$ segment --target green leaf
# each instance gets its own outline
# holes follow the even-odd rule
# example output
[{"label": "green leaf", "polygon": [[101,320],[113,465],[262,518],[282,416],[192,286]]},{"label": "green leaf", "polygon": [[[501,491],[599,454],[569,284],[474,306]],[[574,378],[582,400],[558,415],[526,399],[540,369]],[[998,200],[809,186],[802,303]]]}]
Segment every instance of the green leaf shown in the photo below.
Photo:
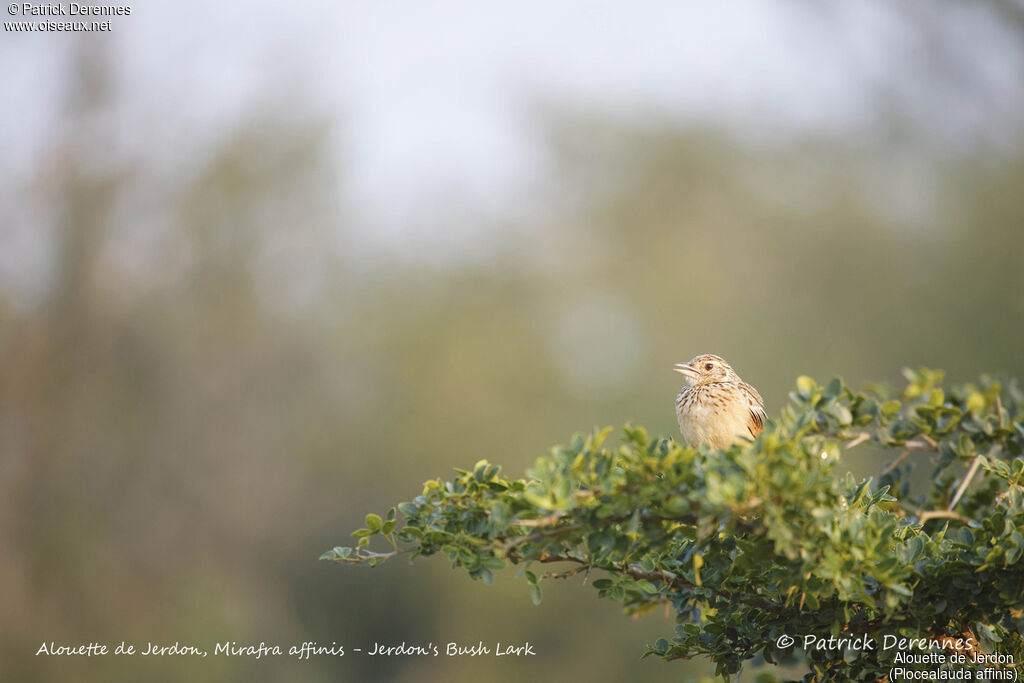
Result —
[{"label": "green leaf", "polygon": [[822,395],[824,399],[834,399],[838,397],[842,391],[843,387],[843,383],[841,379],[836,377],[829,381],[825,388]]},{"label": "green leaf", "polygon": [[894,400],[886,401],[881,405],[881,415],[890,419],[898,415],[901,407],[901,402]]},{"label": "green leaf", "polygon": [[903,563],[907,565],[911,565],[922,555],[925,544],[923,539],[919,536],[915,536],[909,540],[905,546],[900,549],[900,558]]},{"label": "green leaf", "polygon": [[319,558],[321,560],[340,561],[346,559],[352,554],[353,550],[351,547],[342,547],[338,546],[322,554]]},{"label": "green leaf", "polygon": [[798,393],[801,398],[807,399],[811,398],[816,387],[816,385],[813,379],[807,376],[802,375],[797,378],[796,383]]}]

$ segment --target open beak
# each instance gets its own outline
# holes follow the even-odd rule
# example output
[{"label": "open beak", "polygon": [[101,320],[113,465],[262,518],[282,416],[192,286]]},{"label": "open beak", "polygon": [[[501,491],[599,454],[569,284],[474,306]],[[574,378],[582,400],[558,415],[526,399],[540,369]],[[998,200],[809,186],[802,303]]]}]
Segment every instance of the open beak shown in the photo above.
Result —
[{"label": "open beak", "polygon": [[688,362],[680,362],[673,365],[673,370],[683,375],[690,380],[695,380],[699,374],[695,371]]}]

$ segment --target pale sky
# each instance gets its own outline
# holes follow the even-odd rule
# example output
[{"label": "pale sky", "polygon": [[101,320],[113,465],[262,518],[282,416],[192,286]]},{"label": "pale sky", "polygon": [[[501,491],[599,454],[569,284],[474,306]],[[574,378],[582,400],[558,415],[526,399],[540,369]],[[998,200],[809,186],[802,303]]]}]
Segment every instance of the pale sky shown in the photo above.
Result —
[{"label": "pale sky", "polygon": [[90,135],[88,130],[68,131],[59,125],[76,41],[108,41],[114,70],[116,104],[104,142],[114,155],[143,156],[168,175],[187,173],[210,146],[269,105],[328,119],[339,134],[331,141],[344,176],[347,204],[371,226],[398,234],[441,203],[500,213],[548,168],[538,114],[544,108],[589,111],[644,123],[644,119],[719,123],[750,139],[817,132],[857,135],[893,105],[909,115],[924,136],[955,144],[1020,144],[1023,79],[1021,40],[973,3],[955,3],[907,2],[901,15],[892,15],[885,0],[837,3],[795,2],[515,2],[445,1],[423,2],[206,2],[159,0],[132,4],[132,16],[114,18],[110,34],[17,34],[6,30],[0,41],[5,77],[0,136],[2,178],[28,175],[55,134]]}]

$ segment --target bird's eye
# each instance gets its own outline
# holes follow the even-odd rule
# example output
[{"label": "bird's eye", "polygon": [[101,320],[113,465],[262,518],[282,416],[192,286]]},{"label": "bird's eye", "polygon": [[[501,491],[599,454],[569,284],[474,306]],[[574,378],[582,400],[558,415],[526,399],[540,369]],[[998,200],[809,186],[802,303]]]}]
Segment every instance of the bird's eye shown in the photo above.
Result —
[{"label": "bird's eye", "polygon": [[709,362],[705,364],[705,369],[709,371],[713,369],[713,364]]}]

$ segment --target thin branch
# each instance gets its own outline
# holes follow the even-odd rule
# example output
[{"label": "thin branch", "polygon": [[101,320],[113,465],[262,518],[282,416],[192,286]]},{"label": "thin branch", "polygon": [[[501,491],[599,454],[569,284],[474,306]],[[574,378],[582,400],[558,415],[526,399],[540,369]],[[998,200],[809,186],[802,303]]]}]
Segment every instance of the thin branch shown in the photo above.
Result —
[{"label": "thin branch", "polygon": [[738,506],[731,506],[730,508],[733,513],[744,513],[755,509],[762,506],[764,501],[759,497],[755,497]]},{"label": "thin branch", "polygon": [[924,523],[929,520],[939,518],[956,520],[968,525],[974,525],[978,524],[971,519],[958,513],[947,510],[932,510],[923,512],[918,515],[919,519],[919,523]]},{"label": "thin branch", "polygon": [[870,439],[870,435],[866,432],[861,432],[858,436],[849,441],[845,444],[845,448],[851,449],[860,444]]},{"label": "thin branch", "polygon": [[937,444],[932,438],[925,434],[919,434],[920,440],[915,440],[907,441],[904,445],[904,450],[886,469],[881,472],[880,476],[884,476],[894,470],[902,461],[908,457],[911,452],[922,450],[937,450]]},{"label": "thin branch", "polygon": [[398,549],[387,553],[380,553],[363,548],[358,548],[355,553],[346,557],[334,558],[329,558],[335,562],[355,565],[364,563],[373,560],[379,563],[389,560],[397,556],[413,552],[415,548]]},{"label": "thin branch", "polygon": [[[583,526],[579,524],[557,527],[535,528],[539,525],[529,524],[519,526],[528,526],[535,529],[530,533],[519,536],[499,536],[495,541],[504,541],[504,545],[500,546],[505,553],[510,553],[518,546],[532,541],[536,541],[547,537],[558,536],[568,532],[581,530]],[[523,522],[532,522],[537,520],[520,520]]]},{"label": "thin branch", "polygon": [[966,490],[970,482],[975,475],[981,463],[982,456],[979,453],[975,458],[967,474],[957,490],[952,500],[947,507],[947,510],[952,510],[959,501]]},{"label": "thin branch", "polygon": [[[683,580],[676,574],[667,570],[657,571],[646,571],[635,565],[626,567],[593,565],[581,559],[569,556],[553,555],[544,554],[537,560],[543,563],[570,562],[581,564],[613,573],[627,575],[638,580],[660,581],[680,587],[693,589],[698,587],[694,584]],[[704,586],[707,590],[724,599],[738,602],[767,611],[786,616],[792,616],[791,612],[779,604],[763,598],[745,598],[735,596],[731,591]]]},{"label": "thin branch", "polygon": [[539,527],[554,526],[563,517],[558,513],[554,513],[546,517],[537,519],[526,519],[516,520],[512,522],[514,525],[526,527]]},{"label": "thin branch", "polygon": [[587,565],[581,565],[563,572],[548,572],[543,574],[541,578],[560,579],[566,579],[583,572],[589,572],[591,566]]},{"label": "thin branch", "polygon": [[884,476],[888,474],[894,470],[903,460],[907,458],[912,451],[911,449],[906,449],[896,458],[882,471],[880,476]]},{"label": "thin branch", "polygon": [[905,442],[905,448],[913,450],[937,450],[938,444],[929,436],[923,433],[918,435],[918,436],[922,441],[912,440]]}]

